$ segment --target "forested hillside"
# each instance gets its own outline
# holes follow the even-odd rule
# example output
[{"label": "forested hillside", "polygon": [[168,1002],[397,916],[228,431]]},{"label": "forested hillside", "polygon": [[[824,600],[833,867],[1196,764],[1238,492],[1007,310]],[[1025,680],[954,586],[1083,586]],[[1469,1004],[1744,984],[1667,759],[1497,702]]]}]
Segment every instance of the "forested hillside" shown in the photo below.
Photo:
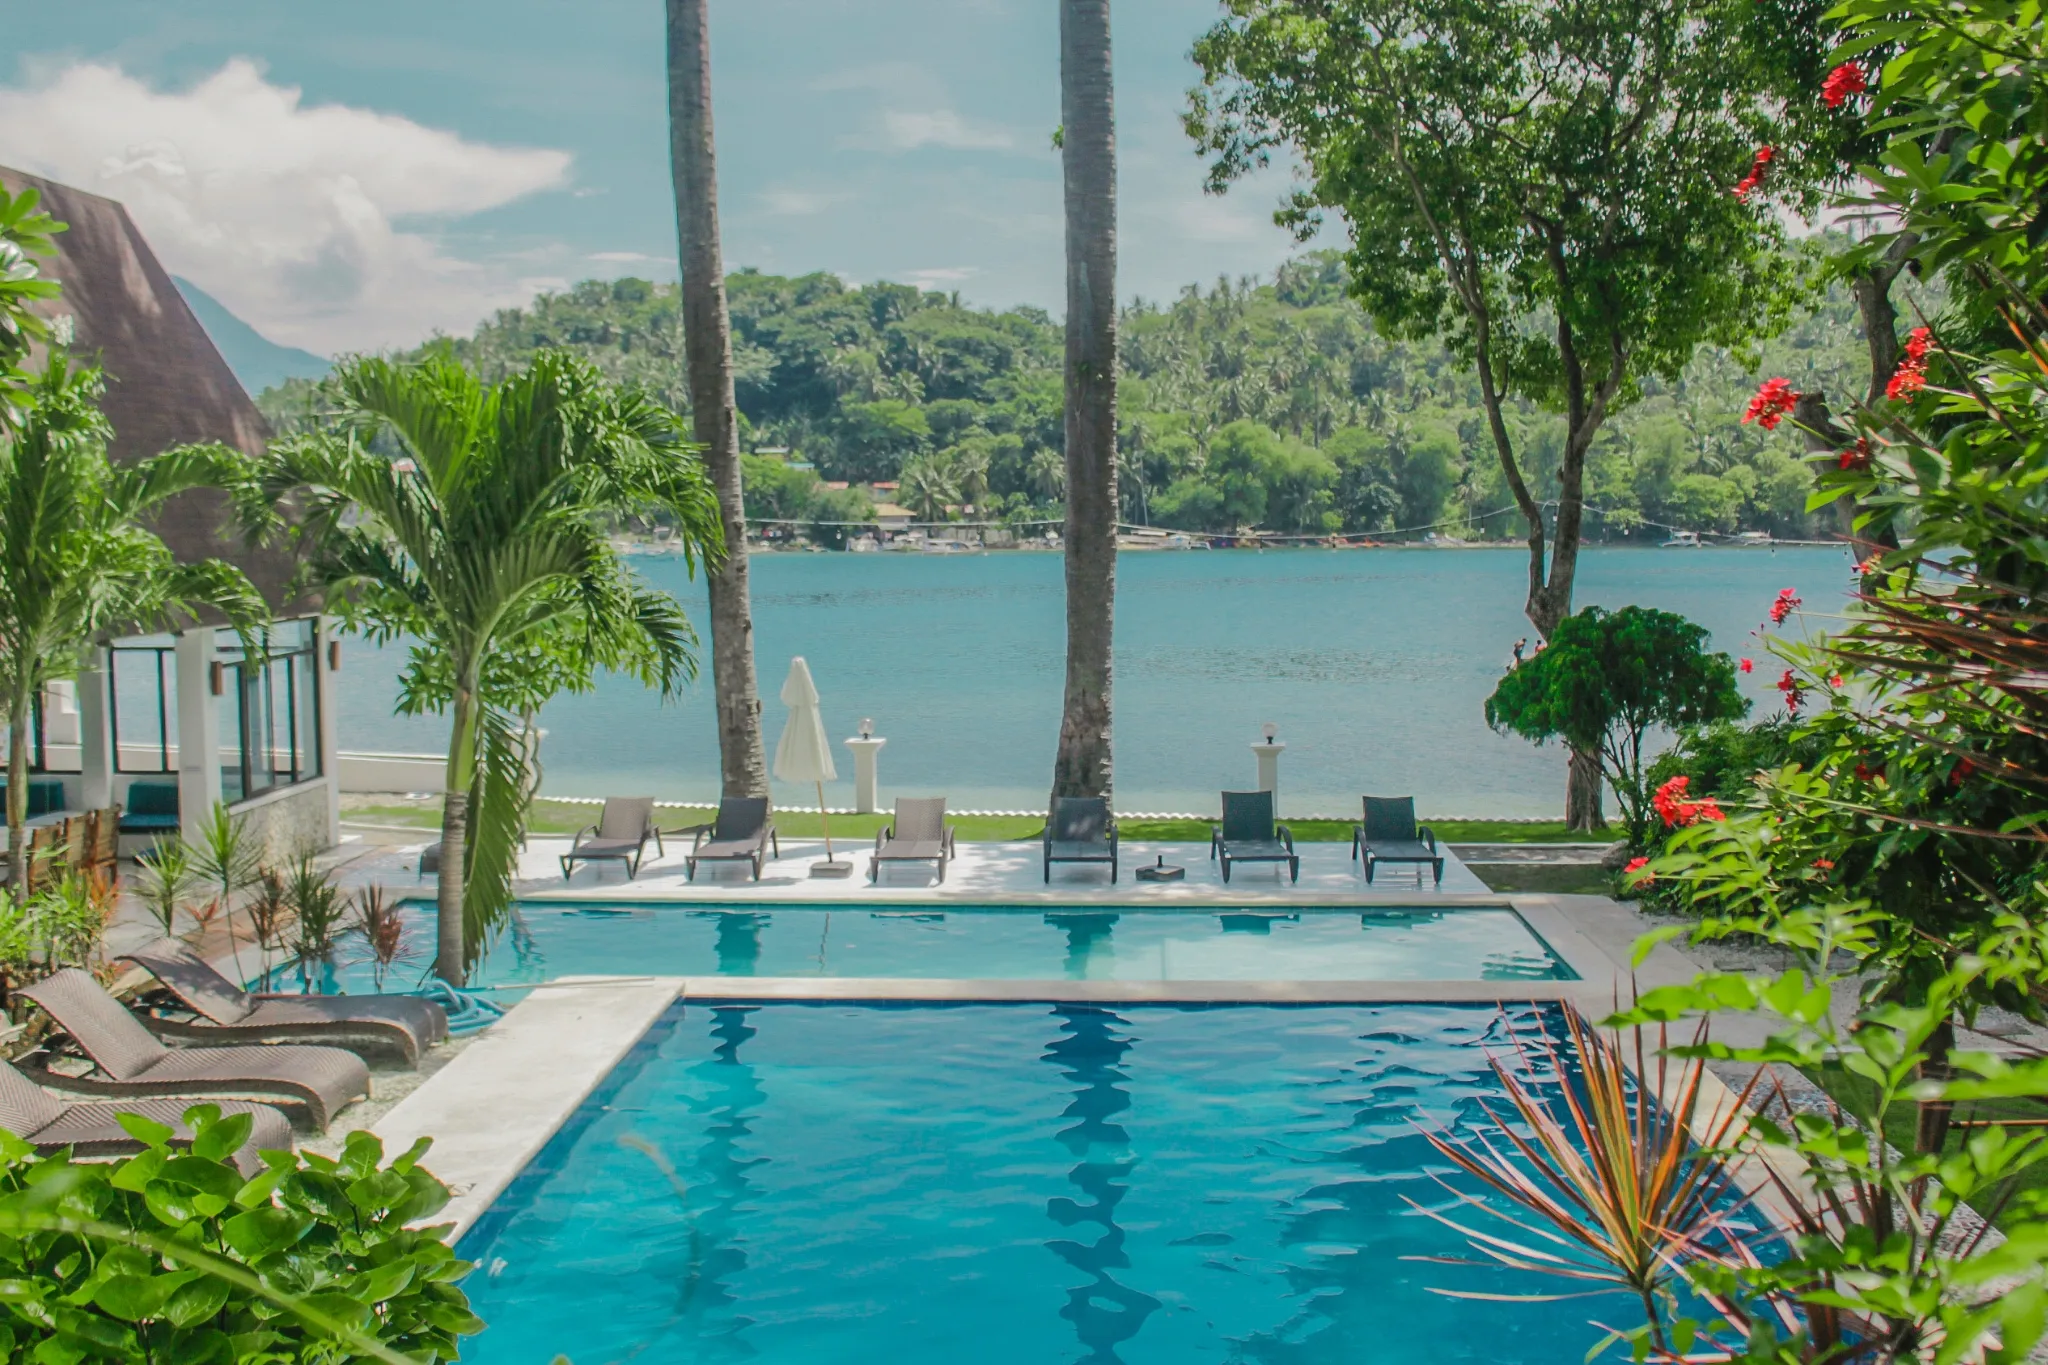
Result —
[{"label": "forested hillside", "polygon": [[[1136,302],[1122,315],[1121,482],[1128,521],[1207,532],[1253,527],[1288,533],[1442,533],[1493,538],[1519,533],[1484,424],[1473,375],[1437,345],[1385,341],[1344,293],[1339,259],[1328,252],[1294,260],[1269,279],[1190,287],[1169,304]],[[778,452],[748,460],[753,515],[827,521],[860,519],[868,500],[860,485],[899,482],[889,497],[924,515],[1019,520],[1057,516],[1062,484],[1061,328],[1039,309],[981,310],[897,283],[850,287],[827,273],[789,279],[743,270],[729,278],[739,399],[750,450]],[[1789,427],[1767,434],[1738,420],[1761,373],[1841,396],[1862,391],[1864,359],[1852,302],[1834,290],[1751,360],[1703,350],[1674,384],[1655,383],[1604,429],[1589,466],[1589,533],[1597,538],[1664,534],[1666,527],[1797,536],[1810,529],[1803,503],[1811,481]],[[538,347],[564,347],[685,406],[675,287],[625,278],[590,282],[496,315],[471,337],[437,340],[492,379],[522,364]],[[1515,433],[1540,484],[1564,438],[1561,418],[1525,406]],[[262,395],[272,420],[289,427],[317,400],[301,380]]]}]

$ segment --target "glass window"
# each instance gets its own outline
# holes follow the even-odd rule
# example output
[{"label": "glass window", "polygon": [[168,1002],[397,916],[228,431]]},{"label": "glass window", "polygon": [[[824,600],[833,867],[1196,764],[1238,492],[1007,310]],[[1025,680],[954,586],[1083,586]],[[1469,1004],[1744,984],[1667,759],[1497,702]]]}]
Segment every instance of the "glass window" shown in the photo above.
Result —
[{"label": "glass window", "polygon": [[169,773],[177,770],[173,755],[177,743],[174,647],[168,644],[116,645],[110,649],[109,716],[115,771],[122,773]]},{"label": "glass window", "polygon": [[251,661],[233,638],[219,651],[224,683],[221,704],[221,752],[224,799],[232,803],[321,776],[317,679],[316,627],[311,619],[273,624],[266,633],[267,653],[261,661]]}]

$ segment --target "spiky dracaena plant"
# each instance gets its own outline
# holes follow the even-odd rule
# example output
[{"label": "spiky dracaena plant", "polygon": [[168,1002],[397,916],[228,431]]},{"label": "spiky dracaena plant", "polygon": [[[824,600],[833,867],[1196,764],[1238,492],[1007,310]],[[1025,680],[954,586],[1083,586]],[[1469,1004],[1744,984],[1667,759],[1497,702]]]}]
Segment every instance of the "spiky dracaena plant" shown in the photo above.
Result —
[{"label": "spiky dracaena plant", "polygon": [[25,890],[27,770],[35,701],[50,682],[75,676],[87,649],[117,631],[167,626],[207,605],[219,609],[238,630],[253,655],[262,652],[254,633],[267,614],[261,597],[240,569],[216,559],[181,565],[146,523],[174,495],[232,478],[236,458],[220,447],[185,447],[126,466],[112,464],[106,451],[112,430],[98,407],[104,383],[97,367],[74,367],[58,352],[26,391],[21,418],[0,432],[0,709],[9,728],[7,818],[13,886]]},{"label": "spiky dracaena plant", "polygon": [[[523,370],[489,385],[443,354],[408,363],[361,357],[340,364],[331,383],[339,405],[328,430],[274,443],[245,489],[244,512],[260,525],[276,526],[282,506],[292,504],[309,574],[347,625],[381,642],[405,638],[414,646],[400,682],[399,712],[450,714],[438,897],[437,973],[458,986],[510,911],[512,872],[528,808],[519,718],[561,691],[588,690],[600,669],[627,672],[671,699],[695,672],[695,634],[678,603],[641,582],[611,546],[601,523],[607,517],[657,513],[672,519],[689,568],[724,552],[717,503],[700,461],[682,436],[675,416],[638,390],[613,386],[594,367],[561,353],[543,351]],[[377,437],[396,442],[405,457],[394,460],[371,446]]]}]

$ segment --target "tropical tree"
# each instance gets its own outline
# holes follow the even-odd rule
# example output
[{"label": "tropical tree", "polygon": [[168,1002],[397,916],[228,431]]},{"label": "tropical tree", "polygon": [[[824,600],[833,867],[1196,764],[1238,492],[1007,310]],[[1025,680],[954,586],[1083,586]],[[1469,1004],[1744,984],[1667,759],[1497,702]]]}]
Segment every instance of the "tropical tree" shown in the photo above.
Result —
[{"label": "tropical tree", "polygon": [[1067,653],[1062,716],[1052,782],[1052,796],[1108,796],[1112,785],[1111,712],[1112,626],[1116,556],[1117,490],[1117,360],[1115,148],[1109,0],[1060,0],[1061,136],[1065,207],[1066,295],[1064,440],[1066,505],[1064,535]]},{"label": "tropical tree", "polygon": [[54,249],[51,238],[65,226],[39,210],[39,194],[30,188],[15,196],[0,184],[0,423],[11,419],[13,407],[6,391],[19,385],[21,365],[32,343],[48,335],[48,324],[30,305],[57,296],[59,285],[43,278],[33,257],[50,254]]},{"label": "tropical tree", "polygon": [[1709,632],[1676,614],[1629,605],[1613,613],[1591,606],[1558,624],[1544,650],[1508,672],[1484,705],[1488,725],[1540,743],[1559,738],[1579,752],[1595,752],[1622,806],[1632,848],[1645,846],[1652,828],[1653,799],[1644,782],[1644,742],[1653,726],[1677,730],[1741,717],[1749,706],[1736,687],[1734,660],[1705,648]]},{"label": "tropical tree", "polygon": [[[1278,216],[1305,235],[1329,207],[1351,224],[1350,288],[1387,333],[1440,336],[1476,370],[1487,428],[1508,490],[1526,523],[1529,557],[1525,612],[1545,638],[1570,614],[1582,529],[1587,455],[1604,422],[1652,376],[1674,379],[1703,342],[1730,345],[1777,330],[1787,308],[1782,230],[1772,205],[1805,198],[1810,171],[1777,157],[1780,75],[1758,52],[1777,40],[1752,0],[1519,0],[1477,7],[1458,0],[1240,0],[1194,49],[1205,83],[1193,93],[1187,128],[1213,159],[1209,184],[1217,191],[1287,147],[1303,162],[1310,182]],[[1556,468],[1555,518],[1525,473],[1507,405],[1516,394],[1563,411],[1567,430]],[[1599,756],[1575,747],[1566,808],[1572,828],[1591,828],[1599,795]]]},{"label": "tropical tree", "polygon": [[1065,495],[1067,480],[1066,464],[1059,454],[1050,450],[1040,450],[1033,455],[1027,467],[1026,479],[1030,492],[1044,502],[1056,502]]},{"label": "tropical tree", "polygon": [[921,521],[934,523],[947,521],[951,507],[961,496],[951,469],[935,459],[927,458],[908,463],[902,471],[898,492],[899,501]]},{"label": "tropical tree", "polygon": [[684,337],[693,430],[719,504],[726,556],[706,564],[723,793],[732,796],[766,796],[768,785],[754,652],[745,533],[745,507],[729,311],[724,282],[718,210],[708,27],[708,0],[667,0],[667,36],[671,163],[679,242]]},{"label": "tropical tree", "polygon": [[236,468],[236,456],[220,447],[184,447],[129,466],[116,466],[107,455],[112,428],[99,409],[104,380],[97,367],[74,366],[60,349],[20,394],[21,412],[0,438],[0,698],[8,728],[7,820],[12,884],[18,898],[26,893],[26,822],[29,751],[36,703],[50,682],[75,677],[89,649],[117,631],[167,627],[209,606],[220,611],[258,654],[257,631],[268,614],[259,593],[239,569],[216,559],[182,565],[146,523],[172,497],[195,488],[216,485]]},{"label": "tropical tree", "polygon": [[[346,625],[380,641],[410,639],[410,660],[400,679],[399,711],[451,715],[442,821],[436,972],[459,986],[509,909],[511,876],[530,798],[522,721],[558,692],[588,690],[600,669],[626,672],[672,699],[695,672],[695,634],[677,602],[644,584],[610,545],[600,523],[603,517],[659,513],[670,518],[689,569],[723,553],[719,506],[705,470],[672,414],[635,389],[614,387],[585,362],[544,351],[523,371],[488,385],[445,356],[409,364],[360,357],[338,365],[332,386],[339,408],[332,428],[272,444],[248,489],[251,518],[273,525],[287,499],[297,506],[307,573]],[[373,438],[394,440],[405,454],[395,462],[371,447]]]}]

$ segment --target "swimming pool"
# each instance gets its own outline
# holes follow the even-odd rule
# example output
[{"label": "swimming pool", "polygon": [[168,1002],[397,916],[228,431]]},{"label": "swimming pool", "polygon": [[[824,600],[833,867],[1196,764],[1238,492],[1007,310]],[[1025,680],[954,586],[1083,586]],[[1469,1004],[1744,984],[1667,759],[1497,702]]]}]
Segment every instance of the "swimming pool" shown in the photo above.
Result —
[{"label": "swimming pool", "polygon": [[1606,1300],[1537,1304],[1446,1299],[1432,1288],[1517,1294],[1559,1287],[1511,1272],[1415,1262],[1414,1256],[1470,1254],[1461,1236],[1406,1204],[1452,1205],[1418,1124],[1469,1131],[1501,1097],[1486,1061],[1551,1007],[1390,1006],[776,1005],[674,1006],[464,1238],[459,1251],[480,1266],[464,1285],[489,1328],[463,1351],[480,1365],[540,1365],[551,1358],[860,1365],[1255,1362],[1295,1365],[1364,1361],[1576,1365],[1599,1334],[1588,1319],[1621,1312]]},{"label": "swimming pool", "polygon": [[[1538,981],[1575,979],[1572,970],[1507,906],[1438,909],[1164,910],[835,906],[767,910],[530,901],[485,958],[477,984],[510,988],[577,974],[1156,981],[1333,980]],[[413,942],[432,944],[431,907],[411,905]],[[340,967],[339,984],[350,990],[372,989],[367,965]]]}]

